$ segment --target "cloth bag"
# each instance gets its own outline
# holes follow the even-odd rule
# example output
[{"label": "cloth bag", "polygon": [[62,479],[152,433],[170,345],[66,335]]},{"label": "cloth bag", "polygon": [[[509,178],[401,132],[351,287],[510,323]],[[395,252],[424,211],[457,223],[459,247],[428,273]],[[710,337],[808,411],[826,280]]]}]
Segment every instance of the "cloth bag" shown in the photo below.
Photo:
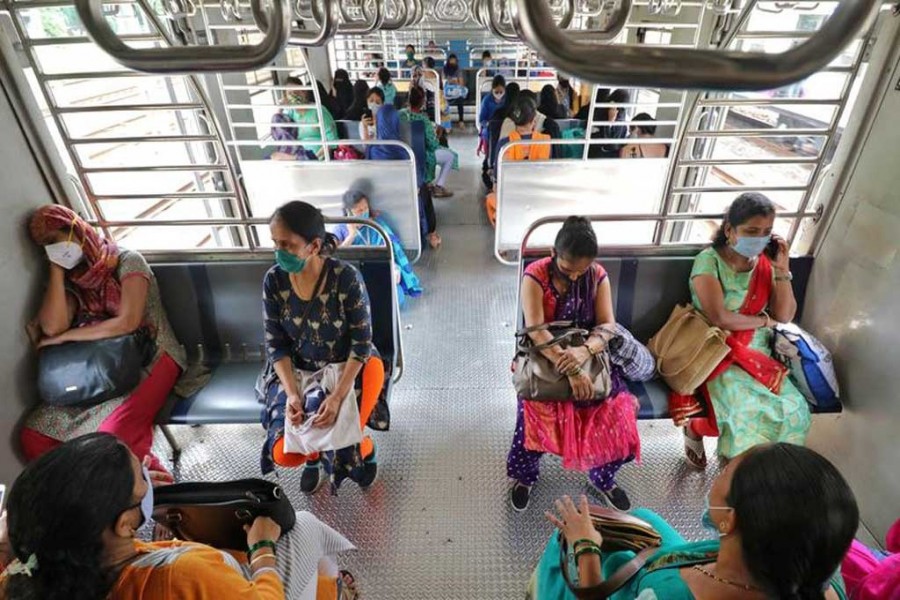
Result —
[{"label": "cloth bag", "polygon": [[776,358],[789,368],[791,378],[810,404],[822,408],[833,408],[840,405],[840,394],[831,354],[823,344],[810,334],[795,324],[780,324],[775,327],[773,339],[773,353]]},{"label": "cloth bag", "polygon": [[580,587],[576,586],[570,573],[570,559],[566,542],[563,536],[559,532],[560,560],[560,568],[568,588],[578,599],[604,600],[626,585],[644,566],[652,555],[657,552],[662,542],[661,536],[649,523],[630,515],[617,512],[613,510],[591,505],[589,511],[594,528],[601,533],[603,540],[601,547],[602,552],[614,552],[628,550],[637,554],[634,558],[619,569],[608,579],[595,586],[589,587]]},{"label": "cloth bag", "polygon": [[304,400],[305,419],[298,427],[286,422],[284,437],[284,449],[286,453],[310,454],[316,452],[337,450],[359,444],[362,440],[359,410],[356,398],[356,393],[353,388],[343,400],[335,422],[330,427],[313,427],[313,421],[320,404],[337,385],[346,363],[330,364],[317,372],[296,371]]},{"label": "cloth bag", "polygon": [[648,381],[656,377],[656,362],[650,350],[643,344],[634,338],[630,331],[621,324],[616,323],[614,336],[608,342],[610,361],[615,365],[621,368],[622,372],[626,379],[638,382]]},{"label": "cloth bag", "polygon": [[[569,321],[558,321],[521,329],[516,334],[518,342],[517,352],[513,362],[513,383],[519,397],[529,400],[544,401],[563,401],[572,399],[573,394],[567,377],[557,371],[555,365],[542,354],[543,350],[558,346],[563,348],[583,346],[589,336],[588,330],[573,328],[573,323]],[[594,400],[601,400],[609,397],[612,387],[608,352],[604,351],[588,358],[580,367],[594,383]],[[537,331],[548,331],[555,337],[547,343],[535,345],[528,334]]]},{"label": "cloth bag", "polygon": [[296,514],[289,500],[280,487],[274,483],[259,478],[221,482],[186,482],[155,488],[153,517],[155,521],[171,530],[179,539],[206,544],[219,549],[247,551],[247,539],[243,526],[250,524],[259,516],[270,517],[280,525],[283,534],[291,530],[296,522]]},{"label": "cloth bag", "polygon": [[93,341],[73,342],[41,348],[38,357],[38,389],[40,397],[46,404],[56,406],[92,406],[114,398],[125,396],[137,387],[141,380],[143,368],[151,362],[155,354],[155,345],[144,330],[132,334]]},{"label": "cloth bag", "polygon": [[732,350],[726,341],[727,333],[721,329],[710,325],[700,312],[689,305],[678,305],[672,312],[668,320],[662,328],[648,343],[649,351],[656,357],[658,371],[666,383],[674,392],[684,395],[693,395]]}]

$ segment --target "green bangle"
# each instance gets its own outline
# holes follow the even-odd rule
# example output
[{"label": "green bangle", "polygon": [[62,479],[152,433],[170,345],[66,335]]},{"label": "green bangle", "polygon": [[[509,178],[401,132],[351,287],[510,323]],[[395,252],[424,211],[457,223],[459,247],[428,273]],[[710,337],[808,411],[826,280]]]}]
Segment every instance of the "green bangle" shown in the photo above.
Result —
[{"label": "green bangle", "polygon": [[599,548],[600,546],[594,540],[587,538],[583,538],[577,540],[573,542],[572,546],[573,550],[577,550],[580,545],[584,544],[592,546]]},{"label": "green bangle", "polygon": [[574,553],[574,557],[577,562],[580,558],[580,557],[586,554],[596,554],[597,556],[601,556],[601,552],[600,548],[596,546],[586,546],[581,548]]},{"label": "green bangle", "polygon": [[269,540],[262,540],[249,547],[247,554],[249,561],[253,554],[258,551],[264,548],[269,547],[274,553],[276,550],[276,542]]}]

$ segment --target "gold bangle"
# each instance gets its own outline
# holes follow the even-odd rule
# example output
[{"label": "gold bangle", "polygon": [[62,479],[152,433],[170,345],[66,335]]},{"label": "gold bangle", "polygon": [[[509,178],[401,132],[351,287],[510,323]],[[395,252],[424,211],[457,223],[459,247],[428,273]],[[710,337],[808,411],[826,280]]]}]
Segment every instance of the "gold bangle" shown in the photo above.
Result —
[{"label": "gold bangle", "polygon": [[249,561],[249,565],[252,566],[259,561],[266,559],[276,559],[276,555],[273,553],[264,553],[266,554],[261,554]]}]

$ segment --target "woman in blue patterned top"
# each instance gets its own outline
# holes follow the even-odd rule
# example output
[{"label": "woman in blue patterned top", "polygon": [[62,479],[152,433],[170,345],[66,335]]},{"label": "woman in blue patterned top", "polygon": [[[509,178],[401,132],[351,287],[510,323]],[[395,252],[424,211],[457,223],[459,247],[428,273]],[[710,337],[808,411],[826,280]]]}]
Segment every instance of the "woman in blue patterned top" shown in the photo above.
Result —
[{"label": "woman in blue patterned top", "polygon": [[265,383],[266,409],[262,419],[268,433],[261,460],[263,473],[271,472],[276,464],[287,467],[305,466],[301,479],[301,490],[314,494],[330,475],[335,490],[347,476],[366,488],[373,483],[377,474],[373,442],[367,437],[359,444],[332,452],[306,455],[284,452],[285,420],[298,427],[304,420],[304,403],[299,383],[303,372],[315,372],[335,363],[344,365],[336,389],[330,391],[312,418],[313,427],[328,427],[335,423],[342,403],[355,388],[359,399],[360,427],[364,427],[373,411],[384,386],[384,366],[373,345],[369,298],[360,274],[354,266],[329,256],[336,247],[335,237],[326,232],[322,212],[307,203],[295,201],[279,207],[269,223],[276,252],[276,264],[265,274],[263,299],[267,356],[275,371]]}]

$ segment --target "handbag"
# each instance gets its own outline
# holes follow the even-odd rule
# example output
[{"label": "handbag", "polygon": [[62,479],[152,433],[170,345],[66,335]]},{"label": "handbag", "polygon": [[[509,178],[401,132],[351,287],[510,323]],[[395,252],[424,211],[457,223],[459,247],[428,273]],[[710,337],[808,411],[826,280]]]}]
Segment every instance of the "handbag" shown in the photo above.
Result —
[{"label": "handbag", "polygon": [[[572,327],[573,323],[569,321],[558,321],[521,329],[516,334],[518,342],[517,349],[513,364],[513,383],[518,395],[526,400],[547,401],[571,400],[573,395],[567,376],[558,372],[554,364],[542,354],[543,350],[556,346],[563,348],[584,346],[590,334],[587,330]],[[606,399],[610,394],[612,387],[608,352],[604,351],[590,357],[581,367],[594,383],[594,400]],[[537,331],[547,330],[554,335],[553,339],[543,344],[535,345],[528,334]]]},{"label": "handbag", "polygon": [[324,368],[314,373],[303,371],[297,371],[304,400],[305,420],[297,427],[287,422],[284,433],[284,451],[288,453],[309,454],[317,452],[338,450],[359,444],[362,440],[362,433],[360,427],[360,418],[355,389],[351,388],[350,393],[344,398],[334,423],[327,427],[313,427],[313,421],[320,406],[327,396],[329,391],[336,388],[346,363],[328,365]]},{"label": "handbag", "polygon": [[656,359],[659,373],[669,387],[678,394],[691,395],[702,385],[731,350],[726,341],[727,335],[722,329],[710,325],[701,313],[689,305],[677,305],[668,320],[656,335],[651,338],[648,344],[649,349]]},{"label": "handbag", "polygon": [[776,358],[789,368],[791,379],[811,405],[821,408],[833,408],[840,405],[840,394],[831,354],[823,344],[810,334],[795,324],[780,324],[775,327],[773,338],[773,353]]},{"label": "handbag", "polygon": [[38,392],[44,403],[54,406],[92,406],[114,398],[125,396],[135,389],[141,381],[143,368],[151,362],[157,348],[144,329],[134,333],[117,337],[91,341],[72,342],[41,348],[38,357]]},{"label": "handbag", "polygon": [[579,587],[574,584],[570,575],[567,544],[561,532],[559,533],[560,557],[560,568],[568,588],[578,599],[604,600],[626,585],[644,566],[652,555],[658,551],[662,541],[661,536],[649,523],[627,514],[619,513],[610,509],[592,505],[589,509],[591,519],[596,530],[600,532],[603,539],[601,546],[603,552],[631,551],[636,553],[635,557],[616,571],[613,575],[596,586],[586,587]]},{"label": "handbag", "polygon": [[245,479],[225,482],[186,482],[155,488],[153,517],[156,522],[167,527],[178,539],[205,544],[220,549],[247,551],[247,540],[243,525],[250,524],[259,516],[270,517],[281,527],[282,533],[290,531],[295,525],[296,513],[280,486],[262,479]]}]

